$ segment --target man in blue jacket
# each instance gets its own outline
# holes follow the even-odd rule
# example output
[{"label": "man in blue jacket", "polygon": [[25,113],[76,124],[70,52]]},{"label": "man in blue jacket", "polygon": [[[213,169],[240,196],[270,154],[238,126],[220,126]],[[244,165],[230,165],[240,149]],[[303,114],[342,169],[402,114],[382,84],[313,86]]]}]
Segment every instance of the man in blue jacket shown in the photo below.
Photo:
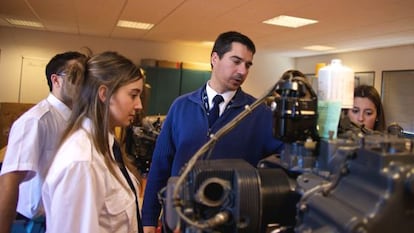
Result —
[{"label": "man in blue jacket", "polygon": [[[253,103],[255,98],[241,90],[241,86],[246,79],[253,60],[255,45],[248,37],[238,32],[230,31],[219,35],[215,42],[211,55],[211,64],[212,70],[210,79],[204,86],[193,92],[177,98],[171,106],[156,143],[145,191],[142,212],[142,219],[145,233],[154,233],[158,222],[161,206],[156,195],[167,183],[169,177],[178,175],[182,168],[198,150],[202,146],[210,139],[209,135],[216,132],[243,111],[245,106]],[[232,158],[244,159],[255,167],[258,161],[267,156],[281,151],[283,144],[273,137],[272,114],[271,110],[263,104],[254,110],[233,129],[217,141],[209,158],[213,159]],[[214,122],[208,123],[213,113],[214,105],[219,106],[218,119]],[[214,104],[213,100],[216,95],[221,95],[220,101]]]}]

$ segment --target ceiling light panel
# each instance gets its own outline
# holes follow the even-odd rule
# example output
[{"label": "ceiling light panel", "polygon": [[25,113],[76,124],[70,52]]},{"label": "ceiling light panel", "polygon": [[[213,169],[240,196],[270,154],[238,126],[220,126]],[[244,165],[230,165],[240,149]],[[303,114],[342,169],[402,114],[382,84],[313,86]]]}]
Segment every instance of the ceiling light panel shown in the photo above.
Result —
[{"label": "ceiling light panel", "polygon": [[296,28],[311,24],[317,23],[319,21],[310,19],[296,17],[281,15],[276,17],[263,21],[263,23],[273,25],[282,26],[287,27]]},{"label": "ceiling light panel", "polygon": [[145,23],[133,21],[119,20],[117,24],[118,27],[122,27],[129,28],[138,29],[147,30],[151,29],[154,25],[154,24]]},{"label": "ceiling light panel", "polygon": [[6,18],[6,21],[13,25],[22,26],[32,27],[43,28],[44,26],[40,22],[24,20],[8,18]]},{"label": "ceiling light panel", "polygon": [[316,51],[324,51],[336,49],[333,47],[318,45],[311,45],[313,46],[308,46],[304,47],[304,49]]}]

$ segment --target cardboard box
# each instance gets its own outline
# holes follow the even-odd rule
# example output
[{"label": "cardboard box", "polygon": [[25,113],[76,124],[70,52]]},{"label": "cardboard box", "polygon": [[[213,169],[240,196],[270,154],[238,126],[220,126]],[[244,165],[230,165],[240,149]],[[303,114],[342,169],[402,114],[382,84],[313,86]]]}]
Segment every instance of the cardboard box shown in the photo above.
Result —
[{"label": "cardboard box", "polygon": [[[6,149],[7,147],[6,146],[4,147],[0,150],[0,164],[3,162],[5,155]],[[1,170],[1,166],[0,165],[0,170]]]},{"label": "cardboard box", "polygon": [[13,122],[25,112],[29,109],[34,106],[34,104],[20,103],[7,103],[3,102],[1,103],[0,104],[0,148],[2,148],[7,145],[7,142],[11,126],[12,126]]}]

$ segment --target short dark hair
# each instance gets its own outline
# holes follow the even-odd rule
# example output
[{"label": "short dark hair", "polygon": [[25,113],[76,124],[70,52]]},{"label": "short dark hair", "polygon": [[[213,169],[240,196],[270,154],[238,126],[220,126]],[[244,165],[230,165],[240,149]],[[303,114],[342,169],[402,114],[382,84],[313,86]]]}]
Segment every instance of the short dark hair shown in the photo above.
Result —
[{"label": "short dark hair", "polygon": [[[306,97],[304,96],[312,97],[312,98],[317,96],[311,84],[307,78],[305,74],[298,70],[292,69],[285,71],[282,75],[280,79],[276,84],[275,88],[281,84],[278,83],[289,83],[293,82],[300,83],[300,89],[298,89],[299,93],[300,93],[300,97]],[[287,81],[288,82],[283,82],[283,81]],[[291,85],[293,84],[288,84]]]},{"label": "short dark hair", "polygon": [[52,85],[51,76],[54,74],[58,74],[64,71],[67,66],[68,61],[76,59],[86,58],[86,56],[78,52],[72,51],[68,51],[70,52],[61,53],[54,56],[48,63],[45,70],[47,81],[49,88],[50,91],[52,91]]},{"label": "short dark hair", "polygon": [[254,55],[256,51],[256,50],[255,46],[253,42],[250,38],[243,34],[239,32],[233,31],[229,31],[223,33],[218,36],[213,47],[212,52],[216,52],[221,60],[221,58],[222,58],[225,53],[231,50],[231,47],[233,42],[237,42],[242,44],[246,46]]},{"label": "short dark hair", "polygon": [[306,77],[301,71],[292,69],[290,70],[288,70],[283,73],[281,79],[286,80],[292,79],[292,78],[296,77],[300,77],[306,80]]}]

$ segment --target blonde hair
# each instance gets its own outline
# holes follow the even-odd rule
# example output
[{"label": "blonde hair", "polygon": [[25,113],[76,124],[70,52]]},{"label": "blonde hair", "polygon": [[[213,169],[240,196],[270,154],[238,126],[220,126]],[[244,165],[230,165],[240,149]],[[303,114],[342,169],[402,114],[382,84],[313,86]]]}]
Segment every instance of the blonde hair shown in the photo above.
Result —
[{"label": "blonde hair", "polygon": [[[82,123],[86,117],[92,121],[92,131],[90,136],[98,152],[102,154],[106,163],[112,174],[118,177],[113,169],[114,160],[110,154],[111,149],[109,143],[109,134],[111,131],[109,123],[109,101],[111,96],[121,87],[144,77],[143,76],[141,69],[130,60],[123,56],[115,52],[108,51],[93,56],[86,60],[85,66],[85,70],[82,81],[79,87],[79,95],[75,99],[71,116],[69,120],[68,126],[62,137],[62,142],[76,131],[82,127]],[[103,85],[107,87],[105,102],[100,101],[98,90]]]}]

